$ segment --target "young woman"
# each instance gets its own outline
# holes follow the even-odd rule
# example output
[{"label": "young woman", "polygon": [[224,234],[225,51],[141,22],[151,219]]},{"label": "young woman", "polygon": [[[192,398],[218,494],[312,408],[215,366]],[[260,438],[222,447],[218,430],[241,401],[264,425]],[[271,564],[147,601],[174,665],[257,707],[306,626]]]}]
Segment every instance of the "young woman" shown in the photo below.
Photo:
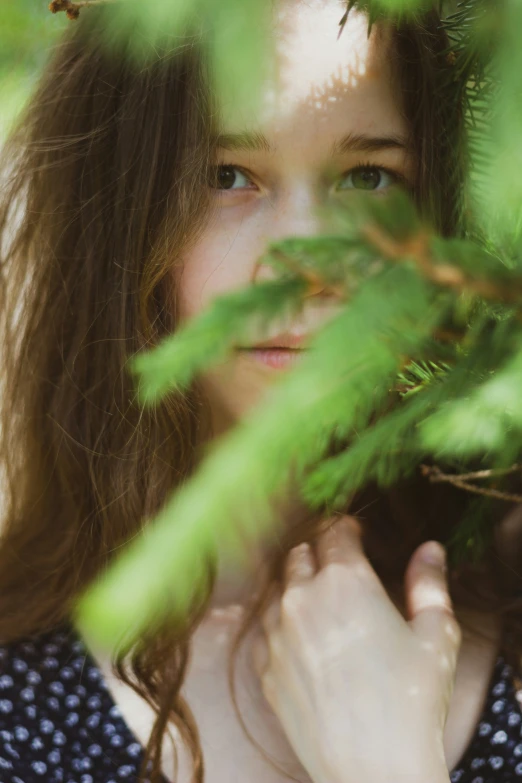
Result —
[{"label": "young woman", "polygon": [[[460,170],[455,161],[460,115],[441,100],[436,88],[450,65],[442,53],[447,45],[435,10],[399,27],[379,21],[368,38],[366,13],[352,9],[339,39],[337,30],[346,5],[338,0],[280,0],[272,6],[277,49],[273,83],[267,84],[259,117],[230,118],[224,105],[215,113],[196,36],[144,69],[107,55],[100,44],[103,8],[88,9],[67,31],[6,149],[2,247],[4,349],[2,441],[6,508],[0,557],[0,780],[7,782],[109,783],[122,780],[187,781],[274,783],[288,779],[326,783],[514,781],[522,775],[521,713],[518,704],[519,603],[511,598],[518,560],[519,513],[495,508],[496,537],[480,563],[449,572],[423,558],[446,541],[468,507],[465,493],[412,479],[384,494],[371,487],[359,494],[347,515],[331,520],[309,514],[289,489],[280,543],[260,550],[241,581],[223,561],[209,577],[208,596],[181,628],[162,628],[113,661],[74,628],[69,616],[76,597],[197,466],[206,447],[254,409],[277,376],[339,305],[322,291],[309,299],[298,323],[273,326],[272,349],[244,345],[231,359],[199,380],[186,395],[172,394],[153,410],[138,407],[133,380],[123,370],[129,356],[157,342],[204,309],[213,298],[272,273],[256,263],[270,239],[293,235],[312,235],[321,230],[315,207],[338,199],[348,210],[354,190],[372,190],[377,198],[405,186],[445,236],[458,230]],[[235,703],[229,686],[228,665],[235,650]]]}]

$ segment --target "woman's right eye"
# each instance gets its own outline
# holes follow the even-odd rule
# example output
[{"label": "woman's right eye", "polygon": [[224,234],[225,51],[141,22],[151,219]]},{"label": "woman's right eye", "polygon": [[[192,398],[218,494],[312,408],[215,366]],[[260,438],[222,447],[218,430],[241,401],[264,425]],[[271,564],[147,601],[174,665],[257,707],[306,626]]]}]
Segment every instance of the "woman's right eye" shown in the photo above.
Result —
[{"label": "woman's right eye", "polygon": [[231,165],[219,165],[212,169],[210,186],[215,189],[220,190],[236,190],[241,189],[253,184],[242,170],[235,166]]}]

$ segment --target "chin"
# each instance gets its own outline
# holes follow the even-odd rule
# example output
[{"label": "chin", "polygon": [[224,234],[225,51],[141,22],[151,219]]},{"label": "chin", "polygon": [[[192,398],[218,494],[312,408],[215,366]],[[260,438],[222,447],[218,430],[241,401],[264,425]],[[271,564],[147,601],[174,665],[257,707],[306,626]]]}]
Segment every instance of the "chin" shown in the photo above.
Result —
[{"label": "chin", "polygon": [[235,355],[230,360],[211,370],[206,372],[202,379],[204,387],[212,413],[214,424],[214,431],[216,436],[221,434],[253,412],[265,398],[267,392],[273,384],[278,373],[250,359]]}]

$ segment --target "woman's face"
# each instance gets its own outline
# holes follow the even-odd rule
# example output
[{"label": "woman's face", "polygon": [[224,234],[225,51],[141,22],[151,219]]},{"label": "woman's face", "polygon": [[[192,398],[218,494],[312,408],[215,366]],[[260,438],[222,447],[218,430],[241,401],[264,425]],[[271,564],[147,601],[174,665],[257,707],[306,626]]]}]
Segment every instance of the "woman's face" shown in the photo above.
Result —
[{"label": "woman's face", "polygon": [[[406,182],[414,182],[414,156],[407,146],[408,128],[393,79],[389,28],[375,26],[367,39],[367,17],[353,10],[338,40],[339,22],[346,5],[338,0],[283,0],[275,6],[275,29],[277,52],[273,81],[265,85],[259,116],[246,117],[244,124],[228,119],[224,110],[222,133],[217,152],[216,186],[211,188],[215,210],[199,240],[181,259],[181,266],[175,268],[180,321],[197,316],[215,298],[258,281],[276,277],[271,267],[255,264],[270,241],[291,236],[314,235],[322,230],[315,208],[337,201],[348,208],[355,191],[362,189],[381,195]],[[253,407],[283,370],[260,361],[261,353],[237,350],[227,362],[207,373],[202,381],[210,403],[214,434],[218,436]],[[319,292],[308,298],[299,319],[274,321],[266,338],[285,332],[308,336],[340,309],[340,302]]]}]

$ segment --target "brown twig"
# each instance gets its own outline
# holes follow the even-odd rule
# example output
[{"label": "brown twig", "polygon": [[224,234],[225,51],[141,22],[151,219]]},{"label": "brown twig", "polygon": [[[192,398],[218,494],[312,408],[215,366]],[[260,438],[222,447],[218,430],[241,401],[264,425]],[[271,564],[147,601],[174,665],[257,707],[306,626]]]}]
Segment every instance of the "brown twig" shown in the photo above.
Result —
[{"label": "brown twig", "polygon": [[456,330],[458,329],[439,328],[435,328],[433,335],[438,342],[454,344],[459,342],[464,337],[466,333],[464,329]]},{"label": "brown twig", "polygon": [[[479,480],[498,476],[511,474],[517,472],[522,471],[522,465],[515,464],[510,467],[503,469],[487,469],[464,474],[459,474],[458,478],[462,480]],[[433,470],[428,466],[424,466],[428,471]]]},{"label": "brown twig", "polygon": [[[295,273],[306,281],[308,285],[304,298],[310,297],[322,292],[334,295],[343,300],[347,297],[346,291],[340,286],[336,286],[325,283],[317,273],[313,271],[304,269],[289,256],[277,249],[272,249],[271,254],[278,258],[286,268]],[[255,265],[254,274],[254,278],[261,263],[263,259],[259,259]]]},{"label": "brown twig", "polygon": [[473,279],[466,275],[464,271],[449,264],[434,263],[430,255],[429,248],[430,233],[424,227],[414,236],[403,242],[396,241],[381,231],[374,223],[362,228],[362,235],[388,259],[400,261],[406,257],[412,258],[416,263],[425,277],[435,283],[443,286],[473,293],[485,299],[507,303],[519,302],[522,297],[522,286],[511,283],[507,286],[496,285],[487,280]]},{"label": "brown twig", "polygon": [[[362,227],[361,234],[371,244],[388,260],[400,262],[405,258],[413,259],[424,277],[439,285],[462,292],[468,292],[488,300],[512,304],[522,301],[522,282],[510,282],[509,286],[498,285],[485,279],[475,279],[469,276],[461,269],[450,264],[435,263],[430,253],[429,243],[432,237],[431,233],[423,227],[413,236],[401,242],[394,239],[385,233],[374,223]],[[305,296],[311,296],[323,291],[336,295],[343,300],[347,298],[347,291],[341,286],[327,285],[316,272],[302,269],[296,262],[281,251],[275,249],[270,251],[290,270],[305,278],[310,287]],[[463,333],[440,331],[440,337],[443,342],[456,342]],[[515,317],[522,323],[522,313],[517,313]],[[105,2],[114,0],[100,0]]]},{"label": "brown twig", "polygon": [[453,474],[445,474],[436,466],[430,466],[422,464],[421,469],[422,475],[427,476],[432,483],[445,482],[467,491],[477,494],[493,497],[509,502],[522,503],[522,496],[514,495],[496,490],[491,488],[487,489],[468,483],[469,480],[474,479],[488,478],[500,475],[504,475],[522,470],[522,466],[518,465],[514,465],[506,469],[492,469],[457,475]]},{"label": "brown twig", "polygon": [[81,8],[92,6],[103,5],[108,3],[117,2],[117,0],[80,0],[77,2],[72,2],[72,0],[52,0],[49,5],[49,10],[53,13],[64,11],[70,20],[74,20],[78,18],[80,13]]}]

